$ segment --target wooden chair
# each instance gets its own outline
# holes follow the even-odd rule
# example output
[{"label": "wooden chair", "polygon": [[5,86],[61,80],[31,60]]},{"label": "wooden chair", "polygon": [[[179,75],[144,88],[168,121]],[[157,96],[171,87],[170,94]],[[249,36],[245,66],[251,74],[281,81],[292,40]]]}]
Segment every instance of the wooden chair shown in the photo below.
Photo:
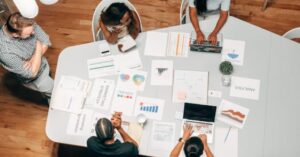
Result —
[{"label": "wooden chair", "polygon": [[264,0],[263,6],[262,7],[262,11],[266,10],[266,9],[268,5],[268,2],[271,0]]}]

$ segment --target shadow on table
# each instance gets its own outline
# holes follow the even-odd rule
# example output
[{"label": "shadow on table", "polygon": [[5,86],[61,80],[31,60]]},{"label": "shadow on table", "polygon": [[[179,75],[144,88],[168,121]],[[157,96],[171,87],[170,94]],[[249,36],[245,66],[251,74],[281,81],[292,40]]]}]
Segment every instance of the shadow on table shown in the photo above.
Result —
[{"label": "shadow on table", "polygon": [[20,99],[32,102],[38,104],[48,105],[48,101],[47,100],[41,93],[27,88],[23,86],[13,73],[8,72],[6,73],[5,73],[2,79],[3,79],[3,84],[12,95]]},{"label": "shadow on table", "polygon": [[[88,152],[86,147],[82,147],[70,145],[63,144],[59,144],[58,148],[57,157],[88,157]],[[137,156],[140,157],[148,157],[146,156]]]}]

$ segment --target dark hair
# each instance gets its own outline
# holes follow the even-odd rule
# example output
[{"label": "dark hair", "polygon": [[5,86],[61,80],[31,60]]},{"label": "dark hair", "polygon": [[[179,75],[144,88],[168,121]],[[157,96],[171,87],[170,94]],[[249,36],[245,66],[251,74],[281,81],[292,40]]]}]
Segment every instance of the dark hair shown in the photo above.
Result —
[{"label": "dark hair", "polygon": [[132,14],[130,9],[123,3],[113,3],[104,11],[102,11],[102,15],[101,13],[100,17],[102,21],[105,25],[119,25],[121,23],[120,21],[126,12],[128,12],[130,14],[130,18],[132,18]]},{"label": "dark hair", "polygon": [[186,142],[184,146],[184,152],[186,156],[187,157],[200,157],[203,153],[203,151],[204,147],[202,142],[200,138],[198,137],[193,137],[189,138]]},{"label": "dark hair", "polygon": [[196,7],[196,8],[198,15],[202,15],[203,13],[207,11],[207,0],[194,0],[194,4]]},{"label": "dark hair", "polygon": [[32,26],[34,24],[34,20],[29,18],[24,17],[18,12],[11,14],[8,18],[6,22],[6,26],[8,31],[12,33],[20,33],[23,29],[24,28],[30,26]]},{"label": "dark hair", "polygon": [[98,120],[96,125],[95,126],[95,131],[97,136],[100,140],[100,141],[104,143],[104,142],[108,140],[113,139],[114,133],[114,128],[111,122],[111,121],[106,118],[102,118]]}]

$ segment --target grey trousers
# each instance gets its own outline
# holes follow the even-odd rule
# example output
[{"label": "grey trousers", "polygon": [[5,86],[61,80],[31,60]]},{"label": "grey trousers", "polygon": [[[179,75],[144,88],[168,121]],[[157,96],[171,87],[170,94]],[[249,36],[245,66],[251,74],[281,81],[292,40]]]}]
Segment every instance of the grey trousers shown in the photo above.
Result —
[{"label": "grey trousers", "polygon": [[23,85],[28,88],[42,93],[43,94],[48,98],[48,102],[50,102],[50,100],[54,84],[54,83],[53,79],[49,76],[50,69],[48,63],[46,67],[40,76],[35,80],[32,82],[24,84]]}]

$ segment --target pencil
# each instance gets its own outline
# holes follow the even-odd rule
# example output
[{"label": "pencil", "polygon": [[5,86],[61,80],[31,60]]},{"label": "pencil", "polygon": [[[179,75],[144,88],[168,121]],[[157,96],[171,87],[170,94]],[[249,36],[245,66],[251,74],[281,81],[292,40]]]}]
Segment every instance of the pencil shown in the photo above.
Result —
[{"label": "pencil", "polygon": [[225,143],[228,137],[232,127],[229,127],[227,134],[224,140],[224,144]]}]

